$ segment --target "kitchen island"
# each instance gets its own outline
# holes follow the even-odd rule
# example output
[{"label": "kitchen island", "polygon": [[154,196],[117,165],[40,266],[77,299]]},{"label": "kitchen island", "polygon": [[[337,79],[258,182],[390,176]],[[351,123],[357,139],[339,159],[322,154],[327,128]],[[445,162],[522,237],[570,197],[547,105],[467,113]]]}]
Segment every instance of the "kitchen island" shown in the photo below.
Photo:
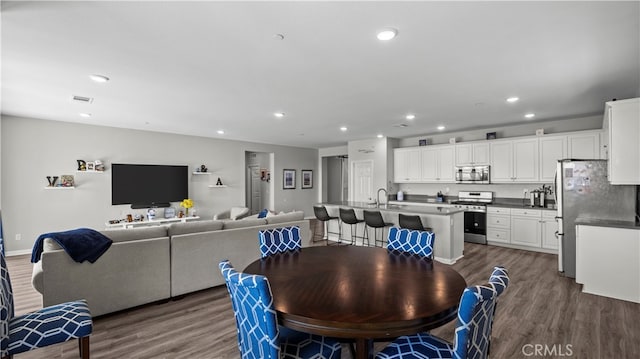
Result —
[{"label": "kitchen island", "polygon": [[[424,226],[432,228],[435,235],[434,253],[435,259],[443,263],[452,264],[463,257],[464,241],[464,210],[459,209],[448,206],[427,206],[404,204],[385,204],[378,206],[362,202],[341,201],[322,203],[327,209],[329,215],[339,217],[339,208],[354,208],[357,218],[363,219],[363,210],[380,210],[384,220],[397,226],[399,222],[397,217],[400,213],[411,215],[419,215]],[[343,241],[350,242],[350,225],[342,224],[341,232]],[[359,223],[357,228],[358,238],[355,244],[362,245],[362,237],[364,233],[364,223]],[[329,221],[329,232],[338,232],[338,224],[334,221]],[[370,244],[375,236],[373,228],[369,230]],[[337,234],[330,234],[330,240],[338,240]],[[388,226],[384,231],[383,235],[386,241]]]},{"label": "kitchen island", "polygon": [[634,221],[604,220],[578,217],[575,222],[576,226],[576,282],[583,285],[582,292],[639,303],[640,303],[640,225]]}]

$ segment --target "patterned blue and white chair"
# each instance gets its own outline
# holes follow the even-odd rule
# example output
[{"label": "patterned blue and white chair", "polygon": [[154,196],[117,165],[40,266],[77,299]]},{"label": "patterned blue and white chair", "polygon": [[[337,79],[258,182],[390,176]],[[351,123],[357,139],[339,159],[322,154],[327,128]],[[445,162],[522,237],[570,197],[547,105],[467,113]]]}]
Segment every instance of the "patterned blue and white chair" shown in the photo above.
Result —
[{"label": "patterned blue and white chair", "polygon": [[14,306],[12,289],[4,255],[0,255],[1,268],[0,303],[0,358],[11,358],[16,354],[64,342],[73,339],[79,339],[79,346],[80,358],[89,359],[89,336],[92,331],[92,318],[85,299],[51,306],[26,315],[14,316]]},{"label": "patterned blue and white chair", "polygon": [[496,299],[506,288],[509,282],[507,271],[502,267],[495,267],[488,284],[480,286],[472,286],[465,289],[462,296],[458,312],[458,319],[455,331],[455,340],[452,344],[438,337],[425,333],[400,337],[386,347],[377,355],[375,359],[401,359],[452,358],[460,359],[469,358],[487,358],[495,309]]},{"label": "patterned blue and white chair", "polygon": [[273,254],[281,253],[283,252],[297,250],[301,248],[300,228],[296,225],[291,227],[287,227],[264,230],[260,230],[258,235],[260,244],[260,251],[263,258]]},{"label": "patterned blue and white chair", "polygon": [[422,231],[396,227],[389,228],[387,249],[393,250],[397,250],[416,254],[433,259],[433,251],[435,238],[435,234],[432,232]]},{"label": "patterned blue and white chair", "polygon": [[267,278],[263,276],[246,274],[236,271],[227,260],[220,262],[219,267],[225,280],[231,299],[237,326],[238,338],[238,345],[242,359],[274,359],[278,358],[293,359],[309,358],[320,359],[339,359],[341,355],[341,347],[340,343],[332,339],[300,332],[277,326],[277,315],[273,305],[271,290]]}]

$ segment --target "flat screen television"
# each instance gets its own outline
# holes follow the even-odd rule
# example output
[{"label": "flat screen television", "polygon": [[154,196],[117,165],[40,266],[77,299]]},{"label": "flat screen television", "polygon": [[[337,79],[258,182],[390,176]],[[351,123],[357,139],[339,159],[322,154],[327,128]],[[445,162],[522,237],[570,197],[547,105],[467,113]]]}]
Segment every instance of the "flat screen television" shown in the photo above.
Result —
[{"label": "flat screen television", "polygon": [[112,173],[112,205],[127,204],[131,204],[131,208],[169,207],[171,202],[178,202],[188,197],[188,166],[180,165],[159,165],[137,164],[120,164],[114,163],[111,165]]}]

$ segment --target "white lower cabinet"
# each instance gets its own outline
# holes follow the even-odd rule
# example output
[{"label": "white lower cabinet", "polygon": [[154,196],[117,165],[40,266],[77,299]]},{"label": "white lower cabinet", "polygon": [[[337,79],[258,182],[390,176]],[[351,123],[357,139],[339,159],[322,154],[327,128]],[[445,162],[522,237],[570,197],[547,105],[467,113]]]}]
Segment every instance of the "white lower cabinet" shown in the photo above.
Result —
[{"label": "white lower cabinet", "polygon": [[493,207],[491,206],[487,208],[487,243],[496,245],[505,244],[523,249],[542,250],[546,252],[558,250],[557,239],[555,235],[557,228],[557,223],[555,219],[556,212],[546,210],[523,208],[515,208]]},{"label": "white lower cabinet", "polygon": [[511,209],[511,243],[514,244],[533,247],[541,247],[541,210],[519,209]]}]

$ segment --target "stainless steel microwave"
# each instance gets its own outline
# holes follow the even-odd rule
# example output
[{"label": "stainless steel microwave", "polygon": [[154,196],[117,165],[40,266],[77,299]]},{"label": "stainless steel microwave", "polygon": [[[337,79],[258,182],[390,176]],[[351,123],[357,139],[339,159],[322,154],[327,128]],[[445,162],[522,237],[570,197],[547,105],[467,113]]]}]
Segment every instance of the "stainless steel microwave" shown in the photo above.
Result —
[{"label": "stainless steel microwave", "polygon": [[455,177],[456,183],[463,183],[486,184],[490,183],[490,165],[483,165],[481,166],[459,166],[455,167]]}]

